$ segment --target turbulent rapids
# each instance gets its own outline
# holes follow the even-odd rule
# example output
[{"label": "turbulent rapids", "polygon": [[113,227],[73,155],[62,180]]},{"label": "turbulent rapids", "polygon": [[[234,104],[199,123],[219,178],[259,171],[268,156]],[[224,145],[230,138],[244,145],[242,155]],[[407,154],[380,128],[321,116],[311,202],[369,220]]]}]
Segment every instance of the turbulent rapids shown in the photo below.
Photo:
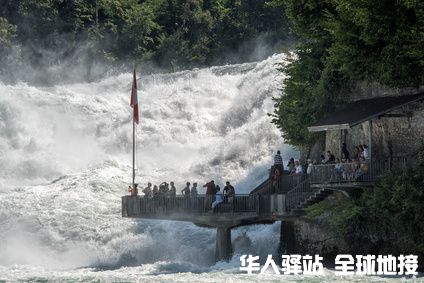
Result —
[{"label": "turbulent rapids", "polygon": [[[121,197],[131,181],[131,110],[129,102],[132,75],[128,73],[96,82],[67,85],[61,84],[50,87],[36,87],[21,83],[13,86],[0,84],[0,281],[28,280],[33,281],[104,281],[211,282],[231,280],[235,282],[261,282],[282,278],[271,274],[248,276],[239,272],[241,254],[267,255],[277,253],[280,237],[280,224],[235,228],[232,233],[234,256],[231,261],[214,263],[215,243],[215,230],[197,227],[190,223],[167,221],[128,220],[121,217]],[[275,55],[261,62],[218,67],[145,77],[139,81],[140,123],[137,139],[137,182],[143,186],[148,182],[175,181],[178,190],[188,181],[201,183],[213,179],[221,186],[227,178],[235,185],[237,193],[247,193],[266,177],[272,154],[279,148],[285,159],[297,155],[295,151],[283,143],[278,130],[271,123],[268,114],[273,111],[272,97],[279,95],[282,77],[274,65],[285,61],[284,55]],[[335,282],[341,279],[327,270],[325,280]],[[300,281],[299,276],[288,276],[285,281]],[[375,278],[374,281],[387,281],[389,278]],[[358,283],[359,277],[349,279]]]},{"label": "turbulent rapids", "polygon": [[[140,268],[147,274],[191,271],[196,272],[219,270],[218,266],[212,267],[214,250],[214,231],[197,227],[188,223],[145,221],[139,222],[122,219],[120,215],[120,198],[131,181],[131,117],[129,103],[130,73],[95,82],[47,87],[35,87],[22,83],[13,86],[0,84],[0,224],[0,280],[12,271],[14,276],[35,276],[42,271],[53,275],[55,270],[106,270],[129,266]],[[143,186],[148,182],[174,181],[181,189],[185,181],[202,183],[213,178],[220,184],[227,179],[232,180],[238,192],[247,192],[264,179],[274,151],[279,147],[287,158],[295,153],[292,149],[282,144],[279,131],[272,125],[267,114],[273,111],[272,97],[278,95],[282,77],[274,65],[284,61],[283,55],[274,55],[265,61],[195,70],[165,75],[153,75],[139,80],[140,122],[137,138],[137,181]],[[278,224],[262,228],[240,229],[233,234],[235,253],[235,266],[239,266],[237,254],[249,251],[259,253],[274,253],[278,245]]]}]

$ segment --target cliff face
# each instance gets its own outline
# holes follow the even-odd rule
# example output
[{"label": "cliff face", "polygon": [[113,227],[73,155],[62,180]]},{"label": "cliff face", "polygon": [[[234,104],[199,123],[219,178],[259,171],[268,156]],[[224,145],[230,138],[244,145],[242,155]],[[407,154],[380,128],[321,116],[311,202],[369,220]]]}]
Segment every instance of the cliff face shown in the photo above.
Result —
[{"label": "cliff face", "polygon": [[[424,138],[424,103],[412,103],[390,113],[401,117],[379,117],[373,120],[372,125],[372,144],[373,156],[379,159],[394,159],[402,157],[414,155],[418,150]],[[301,155],[302,159],[310,158],[313,160],[319,160],[320,155],[329,150],[338,157],[340,156],[340,148],[341,140],[346,143],[349,152],[353,153],[356,145],[363,144],[368,144],[370,128],[367,121],[348,130],[343,131],[344,139],[340,138],[342,134],[340,130],[328,131],[325,137],[325,142],[318,142],[310,148],[301,148]],[[387,87],[377,83],[358,82],[347,98],[347,102],[378,97],[399,96],[424,92],[424,86],[413,88],[402,88],[396,89]]]},{"label": "cliff face", "polygon": [[[294,248],[288,250],[295,251],[302,254],[309,254],[311,255],[318,254],[324,258],[324,263],[330,267],[334,263],[334,259],[337,254],[349,252],[349,246],[330,226],[331,214],[326,212],[320,214],[315,216],[309,216],[307,215],[293,220],[294,236],[295,241],[290,243]],[[323,201],[330,205],[339,201],[346,197],[340,193],[336,192]],[[282,235],[282,239],[284,240],[284,235]],[[284,232],[282,228],[282,233]]]}]

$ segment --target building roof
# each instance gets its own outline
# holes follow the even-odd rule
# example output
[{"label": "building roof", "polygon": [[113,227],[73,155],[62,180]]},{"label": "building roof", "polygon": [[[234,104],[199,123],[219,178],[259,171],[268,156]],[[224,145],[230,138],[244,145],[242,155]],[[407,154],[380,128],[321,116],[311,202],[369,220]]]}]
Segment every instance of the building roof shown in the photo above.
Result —
[{"label": "building roof", "polygon": [[418,94],[389,97],[380,97],[352,102],[348,104],[342,109],[331,114],[319,121],[308,127],[308,131],[312,132],[332,130],[347,129],[364,122],[380,116],[397,109],[407,104],[419,101],[424,100],[424,92]]}]

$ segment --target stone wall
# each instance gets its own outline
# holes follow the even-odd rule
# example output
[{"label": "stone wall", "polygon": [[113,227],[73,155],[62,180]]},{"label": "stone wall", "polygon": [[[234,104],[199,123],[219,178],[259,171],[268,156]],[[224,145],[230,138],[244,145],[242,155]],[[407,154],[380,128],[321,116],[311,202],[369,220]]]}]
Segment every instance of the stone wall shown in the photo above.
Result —
[{"label": "stone wall", "polygon": [[[372,125],[372,147],[373,157],[381,159],[395,158],[400,157],[414,155],[424,141],[424,102],[417,102],[395,112],[399,114],[410,114],[410,117],[385,117],[373,120]],[[363,144],[368,144],[369,128],[368,121],[345,131],[345,141],[349,151],[352,154],[356,145]],[[339,158],[340,139],[341,131],[328,131],[326,137],[326,149],[331,151]]]},{"label": "stone wall", "polygon": [[[295,243],[290,243],[293,247],[288,250],[292,253],[307,254],[318,254],[324,258],[324,262],[327,266],[331,266],[334,261],[336,254],[349,253],[349,245],[329,227],[330,216],[327,212],[322,214],[314,217],[304,216],[293,220],[294,228],[294,235]],[[338,191],[323,201],[331,203],[337,203],[341,199],[346,197]],[[284,240],[284,235],[281,236]]]},{"label": "stone wall", "polygon": [[[402,114],[409,117],[383,117],[374,119],[372,127],[372,147],[373,157],[381,159],[387,159],[412,155],[417,152],[424,139],[424,102],[417,102],[403,107],[388,114]],[[413,89],[392,89],[376,84],[359,83],[352,93],[351,100],[367,99],[379,96],[389,96],[404,95],[424,91],[424,87]],[[363,144],[368,144],[369,128],[368,121],[350,129],[344,132],[343,142],[346,142],[349,152],[352,154],[356,145]],[[329,131],[326,135],[326,150],[332,151],[336,157],[340,157],[341,130],[336,131]]]}]

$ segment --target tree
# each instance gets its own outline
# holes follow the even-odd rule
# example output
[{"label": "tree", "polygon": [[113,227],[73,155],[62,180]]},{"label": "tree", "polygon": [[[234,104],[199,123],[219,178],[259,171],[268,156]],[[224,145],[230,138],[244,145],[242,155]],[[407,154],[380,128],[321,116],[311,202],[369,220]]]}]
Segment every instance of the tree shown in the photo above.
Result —
[{"label": "tree", "polygon": [[294,52],[296,59],[290,64],[279,69],[288,76],[284,81],[283,94],[275,99],[275,109],[273,122],[282,130],[284,136],[289,143],[299,146],[309,146],[318,140],[319,136],[310,134],[306,127],[348,102],[346,98],[355,82],[364,81],[378,82],[393,87],[420,86],[424,84],[424,23],[424,3],[420,1],[407,1],[384,0],[377,3],[371,0],[350,1],[346,0],[307,0],[303,1],[289,0],[276,0],[277,3],[284,2],[287,15],[292,23],[293,31],[297,34],[299,43]]}]

